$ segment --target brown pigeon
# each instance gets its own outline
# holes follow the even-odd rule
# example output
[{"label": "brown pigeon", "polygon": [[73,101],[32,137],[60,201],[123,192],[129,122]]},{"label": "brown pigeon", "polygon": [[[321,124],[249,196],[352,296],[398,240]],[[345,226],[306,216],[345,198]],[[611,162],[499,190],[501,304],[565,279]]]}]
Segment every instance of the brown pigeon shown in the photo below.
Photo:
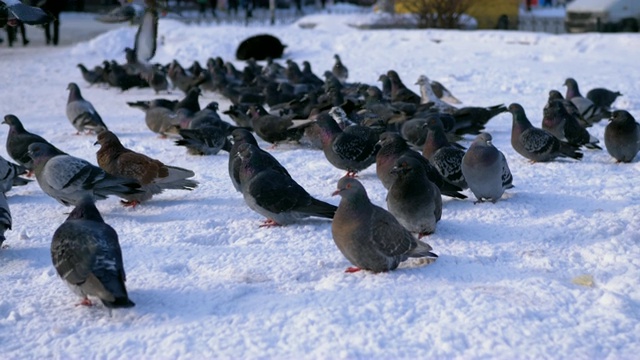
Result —
[{"label": "brown pigeon", "polygon": [[96,144],[100,144],[101,148],[97,152],[97,161],[99,166],[109,174],[136,180],[141,186],[142,193],[130,195],[126,198],[125,206],[135,206],[141,202],[151,199],[153,195],[158,194],[167,189],[175,189],[192,190],[197,187],[198,182],[187,179],[196,175],[190,170],[166,165],[143,154],[135,152],[124,147],[115,134],[109,131],[104,131],[98,135]]}]

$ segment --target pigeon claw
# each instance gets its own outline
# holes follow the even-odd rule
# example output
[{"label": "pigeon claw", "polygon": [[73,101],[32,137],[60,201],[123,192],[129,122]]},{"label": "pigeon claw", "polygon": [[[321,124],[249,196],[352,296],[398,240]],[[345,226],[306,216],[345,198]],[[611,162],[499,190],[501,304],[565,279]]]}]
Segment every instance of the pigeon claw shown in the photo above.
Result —
[{"label": "pigeon claw", "polygon": [[279,224],[278,223],[271,219],[266,219],[259,227],[259,228],[268,227],[266,228],[275,227],[281,226],[283,225]]},{"label": "pigeon claw", "polygon": [[349,170],[346,174],[345,177],[352,178],[356,178],[357,176],[357,172]]},{"label": "pigeon claw", "polygon": [[363,269],[356,267],[348,267],[345,271],[345,273],[353,273],[361,271]]},{"label": "pigeon claw", "polygon": [[90,307],[94,305],[87,297],[84,297],[82,301],[79,303],[74,306],[86,306]]},{"label": "pigeon claw", "polygon": [[121,200],[122,205],[125,207],[130,207],[135,208],[138,204],[139,206],[140,202],[135,200],[129,201]]}]

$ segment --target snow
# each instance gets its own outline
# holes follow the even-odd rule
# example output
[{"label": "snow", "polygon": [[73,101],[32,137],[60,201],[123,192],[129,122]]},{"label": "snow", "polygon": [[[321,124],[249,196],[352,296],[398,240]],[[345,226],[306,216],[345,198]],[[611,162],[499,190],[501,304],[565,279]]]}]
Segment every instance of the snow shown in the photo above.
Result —
[{"label": "snow", "polygon": [[[516,185],[497,203],[473,204],[473,194],[467,200],[444,199],[443,217],[434,234],[425,239],[441,257],[428,267],[409,262],[389,274],[343,273],[349,264],[332,241],[330,220],[311,219],[280,228],[259,228],[262,217],[250,210],[228,180],[226,153],[198,158],[146,129],[143,113],[124,102],[155,98],[150,89],[117,90],[86,86],[75,64],[98,65],[106,58],[124,62],[123,48],[133,43],[135,27],[121,27],[70,47],[1,50],[2,90],[0,114],[17,114],[27,129],[41,135],[66,152],[95,163],[94,136],[77,136],[65,116],[67,82],[74,81],[126,146],[170,164],[192,169],[201,185],[193,191],[167,191],[135,209],[123,208],[115,196],[96,204],[106,220],[119,234],[128,278],[127,287],[135,308],[114,311],[111,317],[103,306],[75,307],[79,299],[60,281],[51,263],[49,249],[52,234],[71,211],[45,195],[35,182],[7,193],[13,217],[13,230],[7,232],[6,249],[0,250],[0,341],[4,358],[122,358],[126,359],[221,358],[245,359],[268,358],[507,358],[635,358],[640,351],[640,196],[637,187],[640,163],[616,164],[606,151],[585,151],[584,160],[531,164],[510,146],[511,115],[499,115],[486,125],[497,147],[506,154]],[[171,20],[160,20],[162,44],[153,60],[165,64],[175,58],[185,65],[215,56],[232,61],[237,43],[251,35],[271,32],[288,45],[284,56],[299,63],[308,59],[317,75],[332,67],[336,52],[350,70],[350,80],[378,85],[378,75],[395,68],[408,86],[422,73],[442,83],[467,106],[521,103],[533,124],[539,125],[549,89],[561,90],[565,77],[575,77],[584,93],[593,87],[607,87],[625,94],[613,105],[640,118],[640,73],[631,50],[640,48],[638,34],[554,35],[528,32],[412,30],[358,30],[349,25],[362,21],[362,16],[314,14],[288,26],[260,27],[187,25]],[[336,205],[339,199],[330,196],[343,172],[331,166],[320,151],[285,144],[270,151],[313,196]],[[371,167],[359,175],[373,202],[385,208],[385,191]],[[216,94],[206,92],[200,102],[219,101],[223,111],[230,103]],[[603,142],[605,120],[588,130]],[[301,29],[300,23],[317,25],[312,29]],[[161,97],[182,98],[181,92]],[[0,127],[3,137],[9,127]],[[3,147],[0,154],[9,159]]]}]

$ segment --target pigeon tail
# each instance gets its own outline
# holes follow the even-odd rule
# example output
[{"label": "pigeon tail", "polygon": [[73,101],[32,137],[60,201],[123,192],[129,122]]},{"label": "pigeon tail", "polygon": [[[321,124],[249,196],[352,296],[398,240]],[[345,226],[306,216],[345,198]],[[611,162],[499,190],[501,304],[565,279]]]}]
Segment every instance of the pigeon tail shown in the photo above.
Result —
[{"label": "pigeon tail", "polygon": [[417,240],[417,247],[413,249],[408,253],[407,254],[408,257],[413,258],[430,258],[434,259],[439,258],[437,254],[431,252],[432,248],[430,245],[423,242],[419,240]]},{"label": "pigeon tail", "polygon": [[326,218],[333,219],[334,216],[337,209],[337,207],[322,201],[312,198],[310,204],[298,210],[313,216],[321,217]]},{"label": "pigeon tail", "polygon": [[581,160],[583,156],[583,153],[579,152],[575,146],[569,144],[564,142],[560,142],[559,153],[560,151],[561,156],[572,158],[577,160]]},{"label": "pigeon tail", "polygon": [[101,300],[102,302],[106,307],[111,309],[116,308],[130,308],[135,306],[135,303],[131,301],[128,297],[124,296],[126,297],[121,297],[117,298],[113,301]]}]

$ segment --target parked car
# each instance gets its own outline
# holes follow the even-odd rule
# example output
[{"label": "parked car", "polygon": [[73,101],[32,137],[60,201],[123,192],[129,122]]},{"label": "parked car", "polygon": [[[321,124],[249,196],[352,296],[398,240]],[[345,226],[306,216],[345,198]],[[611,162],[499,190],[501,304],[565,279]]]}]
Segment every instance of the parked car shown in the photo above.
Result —
[{"label": "parked car", "polygon": [[566,6],[565,25],[567,32],[573,33],[594,31],[603,32],[638,32],[640,29],[640,0],[574,0]]}]

